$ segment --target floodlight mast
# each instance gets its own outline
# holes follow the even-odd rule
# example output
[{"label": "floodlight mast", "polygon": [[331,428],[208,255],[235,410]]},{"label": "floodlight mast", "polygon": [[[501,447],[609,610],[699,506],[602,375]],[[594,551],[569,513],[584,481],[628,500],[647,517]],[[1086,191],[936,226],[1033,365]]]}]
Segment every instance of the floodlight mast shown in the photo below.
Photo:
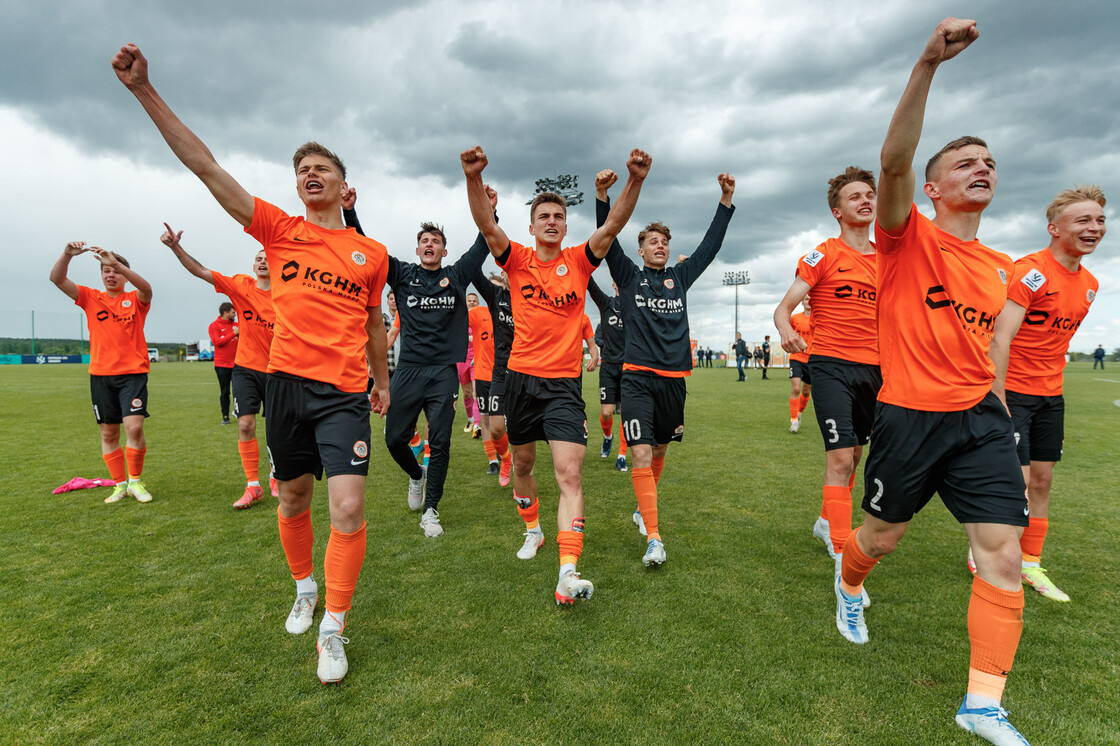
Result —
[{"label": "floodlight mast", "polygon": [[735,332],[737,336],[739,332],[738,319],[738,308],[739,304],[738,293],[739,286],[750,284],[749,271],[743,271],[725,272],[723,279],[723,286],[735,286]]}]

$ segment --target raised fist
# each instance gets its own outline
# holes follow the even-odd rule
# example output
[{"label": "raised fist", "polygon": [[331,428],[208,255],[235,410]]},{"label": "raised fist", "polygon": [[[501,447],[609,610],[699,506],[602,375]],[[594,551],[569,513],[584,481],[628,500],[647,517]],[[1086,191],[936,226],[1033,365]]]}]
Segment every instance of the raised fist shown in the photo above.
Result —
[{"label": "raised fist", "polygon": [[476,146],[462,152],[460,156],[464,172],[467,175],[481,174],[488,162],[485,154],[480,146]]},{"label": "raised fist", "polygon": [[117,76],[126,87],[133,89],[148,83],[148,64],[146,59],[135,44],[124,45],[117,54],[111,59],[111,63]]}]

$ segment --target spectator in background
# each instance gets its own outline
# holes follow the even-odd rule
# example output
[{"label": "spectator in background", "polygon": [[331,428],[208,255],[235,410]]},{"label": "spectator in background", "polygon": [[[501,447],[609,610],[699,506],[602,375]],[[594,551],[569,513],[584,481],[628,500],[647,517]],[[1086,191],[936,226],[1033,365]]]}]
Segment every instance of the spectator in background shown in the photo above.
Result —
[{"label": "spectator in background", "polygon": [[230,390],[240,328],[236,324],[236,312],[232,303],[227,301],[219,305],[219,317],[209,325],[208,331],[214,350],[214,366],[220,389],[220,406],[222,414],[222,425],[229,425],[230,397]]}]

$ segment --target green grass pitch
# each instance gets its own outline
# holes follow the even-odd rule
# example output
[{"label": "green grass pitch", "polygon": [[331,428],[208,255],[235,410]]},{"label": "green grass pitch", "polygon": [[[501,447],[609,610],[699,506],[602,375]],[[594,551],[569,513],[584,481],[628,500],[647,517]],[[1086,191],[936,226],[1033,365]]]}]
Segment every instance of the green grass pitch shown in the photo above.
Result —
[{"label": "green grass pitch", "polygon": [[[350,673],[342,684],[322,687],[317,680],[314,632],[294,638],[282,628],[294,591],[277,536],[274,499],[243,512],[230,509],[243,485],[233,427],[220,427],[214,374],[207,364],[157,364],[151,373],[146,480],[155,502],[103,505],[106,488],[52,496],[51,489],[75,476],[104,476],[84,366],[0,367],[0,571],[0,743],[735,744],[978,744],[952,723],[968,675],[966,612],[969,590],[964,532],[936,499],[917,517],[899,549],[870,576],[869,645],[851,646],[835,630],[831,561],[809,533],[819,507],[824,454],[810,408],[801,434],[789,434],[786,371],[737,384],[733,370],[700,370],[690,378],[685,442],[671,446],[661,487],[660,516],[669,562],[655,571],[640,565],[644,544],[629,519],[635,502],[629,478],[598,456],[597,373],[584,377],[591,435],[584,470],[587,529],[581,572],[596,583],[594,599],[568,610],[554,606],[556,483],[543,445],[537,469],[547,543],[533,562],[516,560],[523,530],[510,494],[487,475],[481,445],[456,427],[442,515],[447,534],[426,540],[405,503],[407,480],[381,446],[374,449],[367,489],[368,553],[348,624]],[[1027,591],[1024,635],[1004,700],[1016,725],[1036,744],[1120,744],[1120,624],[1115,557],[1120,521],[1120,371],[1092,372],[1086,362],[1067,370],[1066,455],[1056,471],[1045,565],[1074,601],[1058,605]],[[313,507],[318,580],[328,531],[326,493],[320,484]]]}]

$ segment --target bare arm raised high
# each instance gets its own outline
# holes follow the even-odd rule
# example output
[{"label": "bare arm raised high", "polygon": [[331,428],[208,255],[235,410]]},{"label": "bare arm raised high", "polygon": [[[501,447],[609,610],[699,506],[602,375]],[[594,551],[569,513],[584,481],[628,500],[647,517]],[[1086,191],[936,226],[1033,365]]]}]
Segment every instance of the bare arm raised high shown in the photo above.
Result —
[{"label": "bare arm raised high", "polygon": [[67,244],[63,253],[53,266],[49,277],[51,281],[71,299],[77,300],[79,293],[79,286],[68,278],[68,267],[72,258],[88,250],[84,241],[74,241]]},{"label": "bare arm raised high", "polygon": [[[593,233],[588,243],[588,247],[592,254],[601,259],[605,257],[616,237],[625,226],[635,209],[642,185],[649,172],[653,159],[642,150],[634,149],[630,154],[627,164],[629,177],[622,191],[603,224]],[[599,178],[597,177],[597,195],[599,190]]]},{"label": "bare arm raised high", "polygon": [[161,242],[168,246],[182,265],[193,275],[212,285],[214,284],[212,272],[185,251],[180,244],[183,231],[175,232],[168,224],[164,223],[166,230],[161,237]]},{"label": "bare arm raised high", "polygon": [[496,193],[492,193],[483,182],[482,173],[488,163],[487,158],[481,147],[477,146],[461,152],[461,162],[466,178],[468,200],[472,216],[476,225],[486,240],[490,252],[496,258],[502,255],[510,245],[509,238],[498,224],[494,211],[496,202]]},{"label": "bare arm raised high", "polygon": [[935,29],[915,66],[891,121],[881,152],[881,172],[878,191],[877,222],[882,229],[893,234],[906,225],[914,200],[915,173],[913,167],[913,160],[921,135],[927,99],[933,76],[939,64],[954,57],[979,37],[975,20],[946,18]]},{"label": "bare arm raised high", "polygon": [[135,44],[126,44],[111,60],[116,75],[142,105],[174,153],[186,167],[203,182],[223,208],[244,227],[252,222],[254,198],[218,164],[210,150],[172,111],[155,90],[148,78],[148,62]]}]

